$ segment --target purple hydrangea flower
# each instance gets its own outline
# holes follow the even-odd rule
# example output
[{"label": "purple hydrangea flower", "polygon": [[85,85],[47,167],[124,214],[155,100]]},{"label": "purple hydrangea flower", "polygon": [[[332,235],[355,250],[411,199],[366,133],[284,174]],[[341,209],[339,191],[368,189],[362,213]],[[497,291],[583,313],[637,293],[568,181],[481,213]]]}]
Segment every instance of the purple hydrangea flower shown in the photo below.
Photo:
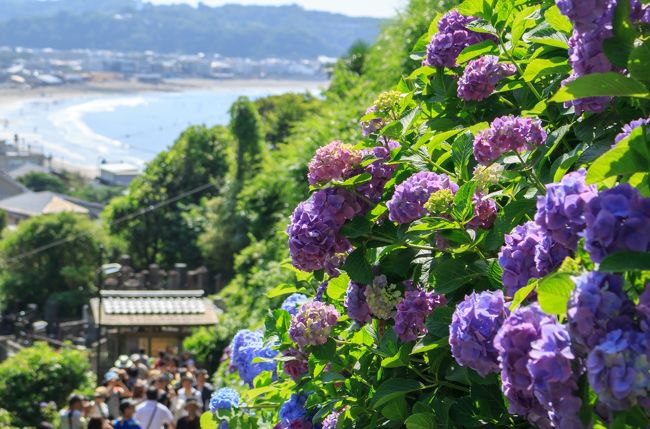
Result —
[{"label": "purple hydrangea flower", "polygon": [[366,286],[355,282],[350,281],[346,293],[344,300],[344,305],[347,310],[348,317],[358,323],[362,324],[369,323],[371,320],[370,309],[366,300],[365,292]]},{"label": "purple hydrangea flower", "polygon": [[481,193],[477,193],[473,196],[474,212],[474,216],[467,225],[473,228],[478,228],[487,229],[491,228],[495,221],[497,216],[497,207],[496,203],[493,199],[485,198]]},{"label": "purple hydrangea flower", "polygon": [[586,364],[589,383],[601,402],[613,410],[623,410],[631,407],[640,402],[647,404],[650,381],[650,352],[646,337],[642,332],[615,330],[607,334],[607,337],[589,353]]},{"label": "purple hydrangea flower", "polygon": [[456,66],[456,60],[461,51],[466,47],[480,42],[486,40],[495,40],[494,36],[483,33],[478,33],[470,30],[465,26],[478,18],[460,15],[457,10],[452,10],[443,16],[438,23],[438,33],[435,34],[427,47],[427,55],[422,65],[437,67],[452,67]]},{"label": "purple hydrangea flower", "polygon": [[253,347],[263,347],[263,333],[260,331],[252,331],[244,329],[237,332],[233,338],[230,344],[232,365],[235,370],[240,366],[243,366],[248,359],[248,356],[241,352],[241,349]]},{"label": "purple hydrangea flower", "polygon": [[329,188],[315,192],[307,201],[298,204],[292,216],[291,222],[287,230],[289,237],[289,247],[294,267],[306,271],[314,271],[329,267],[336,254],[346,252],[351,248],[348,240],[339,233],[340,229],[344,222],[353,218],[361,209],[356,199],[348,191],[338,188]]},{"label": "purple hydrangea flower", "polygon": [[533,393],[533,379],[527,367],[533,343],[541,338],[542,325],[558,323],[551,317],[543,313],[537,303],[526,307],[519,307],[506,319],[496,335],[494,341],[494,346],[497,350],[502,382],[502,390],[509,402],[509,411],[513,414],[525,416],[534,424],[540,427],[550,427],[550,422],[545,409]]},{"label": "purple hydrangea flower", "polygon": [[292,294],[283,301],[281,308],[282,309],[290,313],[292,316],[296,314],[300,306],[307,301],[308,301],[308,297],[302,294],[296,293]]},{"label": "purple hydrangea flower", "polygon": [[284,402],[279,411],[280,423],[280,428],[285,429],[308,429],[312,428],[307,411],[305,408],[305,404],[307,396],[303,394],[293,394],[290,399]]},{"label": "purple hydrangea flower", "polygon": [[540,278],[557,268],[570,253],[567,249],[552,240],[539,225],[532,221],[530,221],[522,225],[515,227],[511,233],[505,236],[505,243],[500,251],[498,261],[503,270],[502,279],[508,295],[513,297],[517,290],[527,285],[528,281],[533,278]]},{"label": "purple hydrangea flower", "polygon": [[569,299],[567,309],[568,327],[576,350],[584,354],[600,343],[607,333],[617,329],[630,329],[633,325],[632,316],[634,312],[633,304],[623,290],[623,278],[617,275],[595,272],[590,272],[573,278],[576,286]]},{"label": "purple hydrangea flower", "polygon": [[650,334],[650,289],[646,283],[644,292],[640,295],[638,304],[636,308],[638,314],[640,318],[640,322],[641,328],[646,334]]},{"label": "purple hydrangea flower", "polygon": [[240,397],[237,391],[227,387],[219,389],[213,393],[210,399],[209,406],[210,411],[213,413],[220,409],[224,409],[237,408],[239,404]]},{"label": "purple hydrangea flower", "polygon": [[493,343],[494,337],[509,313],[504,301],[504,297],[501,291],[474,293],[465,297],[464,301],[457,305],[452,317],[449,339],[452,354],[459,364],[473,369],[483,376],[493,372],[497,372],[499,368],[497,360],[498,354]]},{"label": "purple hydrangea flower", "polygon": [[516,70],[515,66],[511,64],[499,63],[497,56],[487,55],[469,62],[458,82],[458,87],[457,91],[458,97],[466,101],[480,101],[490,96],[495,89],[498,82],[508,76],[515,74]]},{"label": "purple hydrangea flower", "polygon": [[557,242],[570,249],[575,249],[580,235],[584,229],[585,225],[584,213],[586,204],[597,195],[596,186],[585,184],[586,171],[582,169],[565,175],[560,182],[546,185],[547,194],[539,197],[537,203],[537,212],[534,220]]},{"label": "purple hydrangea flower", "polygon": [[632,5],[631,18],[632,22],[639,23],[650,24],[650,5],[644,5],[638,0],[632,0]]},{"label": "purple hydrangea flower", "polygon": [[420,288],[415,289],[406,291],[403,300],[397,304],[397,311],[395,317],[395,322],[394,329],[401,341],[406,342],[415,341],[419,335],[427,334],[428,330],[425,326],[425,318],[437,307],[446,304],[446,300],[444,296],[433,293]]},{"label": "purple hydrangea flower", "polygon": [[305,374],[308,372],[308,368],[307,355],[299,350],[293,347],[288,349],[283,352],[283,356],[287,357],[291,357],[294,359],[284,361],[283,368],[283,372],[288,375],[294,380],[298,380]]},{"label": "purple hydrangea flower", "polygon": [[322,429],[336,429],[341,411],[337,412],[335,411],[331,413],[323,420]]},{"label": "purple hydrangea flower", "polygon": [[584,235],[586,240],[585,247],[594,262],[600,262],[609,254],[622,251],[633,251],[644,252],[648,250],[650,245],[650,198],[643,198],[638,190],[627,184],[621,184],[613,188],[603,191],[596,197],[591,199],[586,206],[585,216],[586,224]]},{"label": "purple hydrangea flower", "polygon": [[371,174],[371,180],[357,187],[356,192],[364,197],[365,205],[364,209],[368,210],[373,208],[381,199],[386,183],[392,178],[397,166],[391,164],[387,164],[386,161],[390,160],[390,152],[396,148],[400,147],[399,143],[393,140],[388,140],[385,144],[373,148],[364,152],[364,155],[371,155],[377,159],[365,167],[362,171]]},{"label": "purple hydrangea flower", "polygon": [[488,165],[497,159],[503,154],[507,152],[516,152],[520,153],[528,150],[532,150],[539,146],[544,145],[546,141],[547,135],[538,119],[526,118],[511,116],[497,117],[491,124],[489,128],[480,132],[475,136],[474,145],[474,156],[477,161],[484,165]]},{"label": "purple hydrangea flower", "polygon": [[546,323],[541,326],[539,338],[531,343],[527,368],[532,380],[532,390],[539,403],[547,410],[549,419],[554,427],[579,429],[584,427],[577,415],[583,402],[576,394],[578,374],[573,371],[572,366],[575,357],[571,350],[571,339],[565,326],[555,323]]},{"label": "purple hydrangea flower", "polygon": [[[385,124],[384,120],[380,118],[375,118],[367,121],[361,121],[360,124],[363,136],[366,137],[372,134],[377,132],[383,128]],[[371,106],[366,110],[365,114],[368,115],[377,111],[376,106]]]},{"label": "purple hydrangea flower", "polygon": [[326,183],[333,180],[342,180],[361,162],[362,156],[360,151],[354,149],[351,145],[345,144],[340,141],[332,141],[332,142],[318,149],[309,164],[308,169],[308,180],[311,185],[316,185]]},{"label": "purple hydrangea flower", "polygon": [[[616,0],[596,0],[587,2],[576,0],[556,0],[556,4],[562,13],[567,16],[572,23],[574,28],[572,36],[569,40],[569,62],[572,67],[572,75],[562,83],[564,84],[576,78],[593,73],[613,72],[614,68],[605,54],[603,48],[603,41],[613,36],[612,21]],[[590,97],[571,101],[566,103],[567,107],[573,105],[578,115],[584,111],[595,112],[602,112],[612,98],[608,97]]]},{"label": "purple hydrangea flower", "polygon": [[292,317],[289,332],[290,338],[301,348],[311,345],[318,345],[326,343],[333,327],[337,322],[339,315],[334,306],[318,301],[310,301],[302,305],[302,306],[297,314]]},{"label": "purple hydrangea flower", "polygon": [[[648,125],[650,124],[650,118],[645,119],[641,118],[632,121],[624,126],[619,134],[615,138],[615,144],[628,137],[629,137],[633,130],[641,126]],[[650,10],[650,8],[647,9]]]},{"label": "purple hydrangea flower", "polygon": [[452,181],[447,175],[428,172],[419,172],[409,177],[407,180],[396,186],[394,194],[390,201],[387,202],[390,220],[395,221],[401,224],[408,223],[418,219],[426,215],[427,211],[424,206],[428,200],[432,193],[444,189],[448,189],[455,193],[458,189],[458,185]]}]

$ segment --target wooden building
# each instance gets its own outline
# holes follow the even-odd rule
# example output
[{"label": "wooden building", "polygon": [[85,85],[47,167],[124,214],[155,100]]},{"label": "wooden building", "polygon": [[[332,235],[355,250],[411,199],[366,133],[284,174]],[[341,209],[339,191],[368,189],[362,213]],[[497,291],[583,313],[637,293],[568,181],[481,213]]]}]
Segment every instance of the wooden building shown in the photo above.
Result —
[{"label": "wooden building", "polygon": [[217,324],[217,310],[211,301],[205,297],[203,290],[101,290],[100,297],[91,299],[90,303],[92,323],[96,328],[100,326],[102,345],[101,355],[105,358],[142,352],[150,356],[156,356],[158,352],[171,349],[177,352],[181,350],[183,339],[191,334],[193,328]]}]

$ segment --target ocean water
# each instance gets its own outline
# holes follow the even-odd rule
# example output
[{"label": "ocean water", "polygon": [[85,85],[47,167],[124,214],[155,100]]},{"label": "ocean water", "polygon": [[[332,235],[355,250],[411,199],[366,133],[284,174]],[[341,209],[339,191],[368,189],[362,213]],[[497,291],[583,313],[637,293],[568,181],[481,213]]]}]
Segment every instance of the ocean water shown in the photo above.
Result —
[{"label": "ocean water", "polygon": [[318,92],[319,84],[307,82],[284,86],[254,87],[219,87],[178,92],[144,92],[131,94],[109,95],[90,94],[86,96],[60,99],[52,98],[38,98],[0,106],[0,138],[10,138],[17,133],[24,144],[53,157],[56,163],[94,171],[101,162],[128,162],[141,167],[158,153],[170,146],[182,131],[190,125],[203,124],[208,126],[228,124],[229,116],[228,111],[232,103],[241,95],[254,99],[262,96],[294,92]]}]

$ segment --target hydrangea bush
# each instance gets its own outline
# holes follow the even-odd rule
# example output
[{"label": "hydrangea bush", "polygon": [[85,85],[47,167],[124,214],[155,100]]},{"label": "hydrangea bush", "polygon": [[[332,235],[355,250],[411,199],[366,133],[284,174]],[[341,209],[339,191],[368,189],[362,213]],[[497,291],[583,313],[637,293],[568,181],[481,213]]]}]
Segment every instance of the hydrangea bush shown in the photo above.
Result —
[{"label": "hydrangea bush", "polygon": [[288,298],[281,307],[269,309],[264,333],[244,331],[233,338],[231,363],[242,379],[240,404],[225,414],[221,409],[203,416],[207,428],[227,419],[231,427],[256,428],[558,428],[650,428],[650,266],[650,4],[635,0],[540,0],[526,1],[469,0],[437,17],[412,50],[411,60],[421,65],[369,106],[358,106],[360,125],[358,142],[334,142],[318,150],[309,166],[310,197],[296,207],[287,229],[291,268],[297,275],[298,283],[280,285],[268,294]]}]

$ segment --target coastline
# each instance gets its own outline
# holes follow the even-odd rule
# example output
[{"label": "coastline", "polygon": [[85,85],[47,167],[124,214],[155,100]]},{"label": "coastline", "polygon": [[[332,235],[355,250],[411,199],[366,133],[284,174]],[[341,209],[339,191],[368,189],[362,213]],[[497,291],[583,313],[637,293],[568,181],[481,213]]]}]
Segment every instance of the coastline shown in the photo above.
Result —
[{"label": "coastline", "polygon": [[48,86],[25,88],[0,88],[0,106],[28,100],[41,99],[64,99],[87,96],[100,95],[121,95],[137,93],[160,92],[178,92],[196,90],[215,90],[233,88],[260,88],[264,87],[296,89],[301,91],[308,87],[310,91],[326,89],[327,81],[263,79],[237,79],[225,80],[190,78],[169,79],[157,84],[144,83],[134,80],[116,80],[93,82],[78,84],[67,84],[59,86]]}]

